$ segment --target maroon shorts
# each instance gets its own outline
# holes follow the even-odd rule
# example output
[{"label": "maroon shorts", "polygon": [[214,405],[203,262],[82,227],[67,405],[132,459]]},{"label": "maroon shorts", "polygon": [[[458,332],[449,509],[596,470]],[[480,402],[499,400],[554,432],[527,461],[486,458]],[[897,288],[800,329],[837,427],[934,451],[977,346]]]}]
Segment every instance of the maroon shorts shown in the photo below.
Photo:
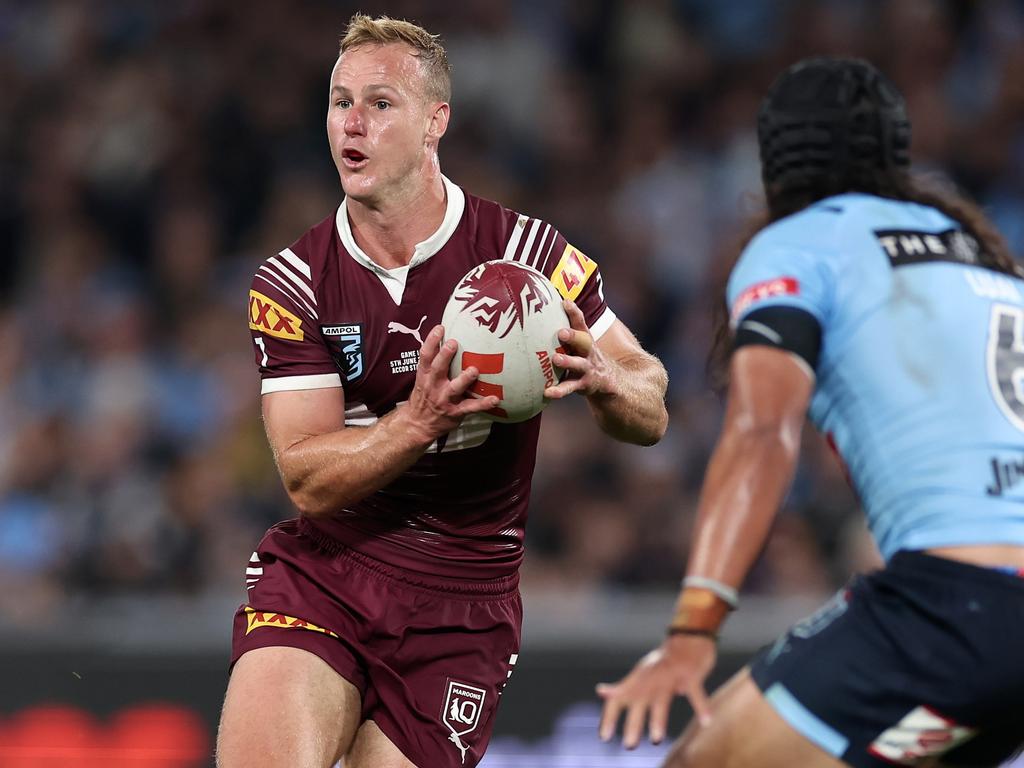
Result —
[{"label": "maroon shorts", "polygon": [[482,757],[492,733],[496,708],[503,688],[518,657],[522,612],[517,575],[482,581],[448,579],[402,571],[337,544],[300,519],[276,524],[267,533],[247,566],[248,601],[235,614],[231,665],[245,652],[259,647],[282,646],[301,648],[320,657],[361,691],[363,720],[373,720],[406,757],[421,768],[476,766]]}]

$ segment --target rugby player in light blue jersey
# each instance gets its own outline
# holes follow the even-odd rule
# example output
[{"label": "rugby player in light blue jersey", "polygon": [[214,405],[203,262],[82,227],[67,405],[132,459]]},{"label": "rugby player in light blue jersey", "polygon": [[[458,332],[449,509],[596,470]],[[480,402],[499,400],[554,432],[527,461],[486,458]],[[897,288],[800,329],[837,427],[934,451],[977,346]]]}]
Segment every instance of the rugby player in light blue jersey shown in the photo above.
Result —
[{"label": "rugby player in light blue jersey", "polygon": [[[795,64],[776,81],[761,108],[758,129],[769,215],[732,270],[727,291],[730,348],[728,404],[721,436],[706,475],[686,578],[666,640],[618,684],[598,686],[605,705],[600,735],[608,740],[625,711],[624,743],[633,747],[647,728],[653,741],[664,739],[669,706],[674,695],[687,695],[697,715],[666,761],[671,768],[812,768],[840,766],[997,766],[1024,746],[1024,280],[998,233],[975,206],[948,193],[927,191],[908,174],[910,128],[903,99],[891,83],[866,61],[814,59]],[[830,438],[844,462],[886,563],[885,569],[855,579],[816,614],[790,630],[708,700],[702,686],[716,659],[715,637],[765,540],[794,473],[805,415]]]}]

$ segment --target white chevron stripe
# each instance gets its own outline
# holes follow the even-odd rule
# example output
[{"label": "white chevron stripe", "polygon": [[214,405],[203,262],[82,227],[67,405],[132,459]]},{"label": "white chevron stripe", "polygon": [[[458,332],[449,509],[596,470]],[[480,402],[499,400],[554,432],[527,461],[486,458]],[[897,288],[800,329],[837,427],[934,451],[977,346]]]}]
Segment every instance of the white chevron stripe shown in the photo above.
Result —
[{"label": "white chevron stripe", "polygon": [[246,576],[258,576],[262,575],[264,571],[262,567],[247,567],[246,570]]},{"label": "white chevron stripe", "polygon": [[540,221],[532,218],[529,232],[521,252],[515,259],[525,264],[532,249],[535,237],[539,228]]},{"label": "white chevron stripe", "polygon": [[249,561],[250,562],[255,563],[259,563],[260,561],[259,557],[257,552],[254,551]]},{"label": "white chevron stripe", "polygon": [[282,260],[281,261],[277,256],[267,259],[267,263],[276,267],[284,277],[289,280],[306,295],[311,302],[316,306],[316,300],[315,296],[307,283],[300,278],[286,266]]},{"label": "white chevron stripe", "polygon": [[512,229],[512,233],[506,247],[503,257],[504,261],[514,258],[516,252],[526,224],[529,218],[521,215]]},{"label": "white chevron stripe", "polygon": [[542,251],[552,228],[550,224],[546,224],[543,232],[538,240],[536,247],[532,256],[528,264],[536,269],[539,265]]},{"label": "white chevron stripe", "polygon": [[378,417],[367,408],[366,404],[358,403],[351,407],[346,409],[345,414],[345,422],[346,426],[370,426],[378,421]]},{"label": "white chevron stripe", "polygon": [[318,315],[313,306],[279,275],[264,264],[259,267],[256,276],[276,289],[286,294],[290,297],[315,319],[318,319]]},{"label": "white chevron stripe", "polygon": [[304,262],[292,251],[288,247],[279,253],[292,267],[302,273],[307,280],[311,280],[311,272],[309,266]]},{"label": "white chevron stripe", "polygon": [[538,266],[538,269],[547,275],[548,264],[553,248],[558,236],[558,230],[553,230],[550,244],[548,246],[547,251],[544,257],[543,263]]}]

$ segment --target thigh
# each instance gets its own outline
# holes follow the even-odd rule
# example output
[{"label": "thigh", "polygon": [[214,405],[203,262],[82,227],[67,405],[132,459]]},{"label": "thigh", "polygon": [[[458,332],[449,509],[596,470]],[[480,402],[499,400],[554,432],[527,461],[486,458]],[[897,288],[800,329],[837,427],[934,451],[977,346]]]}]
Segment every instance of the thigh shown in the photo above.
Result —
[{"label": "thigh", "polygon": [[720,688],[711,698],[712,722],[707,726],[700,726],[695,719],[672,749],[664,768],[745,768],[752,765],[761,768],[841,768],[844,764],[807,739],[790,726],[765,699],[745,668]]},{"label": "thigh", "polygon": [[230,678],[222,714],[217,743],[217,768],[329,768],[349,747],[356,733],[360,718],[360,693],[356,687],[342,677],[322,659],[308,651],[292,647],[264,647],[245,652],[235,664]]},{"label": "thigh", "polygon": [[380,729],[373,720],[367,720],[360,726],[351,749],[345,757],[344,768],[417,768]]},{"label": "thigh", "polygon": [[502,599],[468,599],[420,594],[406,596],[415,602],[415,612],[395,612],[395,618],[379,628],[393,640],[368,647],[366,654],[368,684],[363,709],[364,720],[371,721],[412,763],[431,768],[472,768],[482,759],[493,729],[500,696],[518,658],[521,606],[517,593]]}]

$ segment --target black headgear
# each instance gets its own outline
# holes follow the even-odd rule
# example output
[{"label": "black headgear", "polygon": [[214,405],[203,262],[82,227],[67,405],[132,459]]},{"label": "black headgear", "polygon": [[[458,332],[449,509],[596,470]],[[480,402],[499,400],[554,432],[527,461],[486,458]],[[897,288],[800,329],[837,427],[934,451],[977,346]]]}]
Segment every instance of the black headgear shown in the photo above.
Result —
[{"label": "black headgear", "polygon": [[763,179],[766,186],[777,185],[785,189],[812,188],[836,192],[869,184],[875,172],[909,167],[910,124],[903,98],[892,82],[867,61],[852,59],[813,58],[801,61],[787,69],[773,84],[762,104],[757,121]]}]

